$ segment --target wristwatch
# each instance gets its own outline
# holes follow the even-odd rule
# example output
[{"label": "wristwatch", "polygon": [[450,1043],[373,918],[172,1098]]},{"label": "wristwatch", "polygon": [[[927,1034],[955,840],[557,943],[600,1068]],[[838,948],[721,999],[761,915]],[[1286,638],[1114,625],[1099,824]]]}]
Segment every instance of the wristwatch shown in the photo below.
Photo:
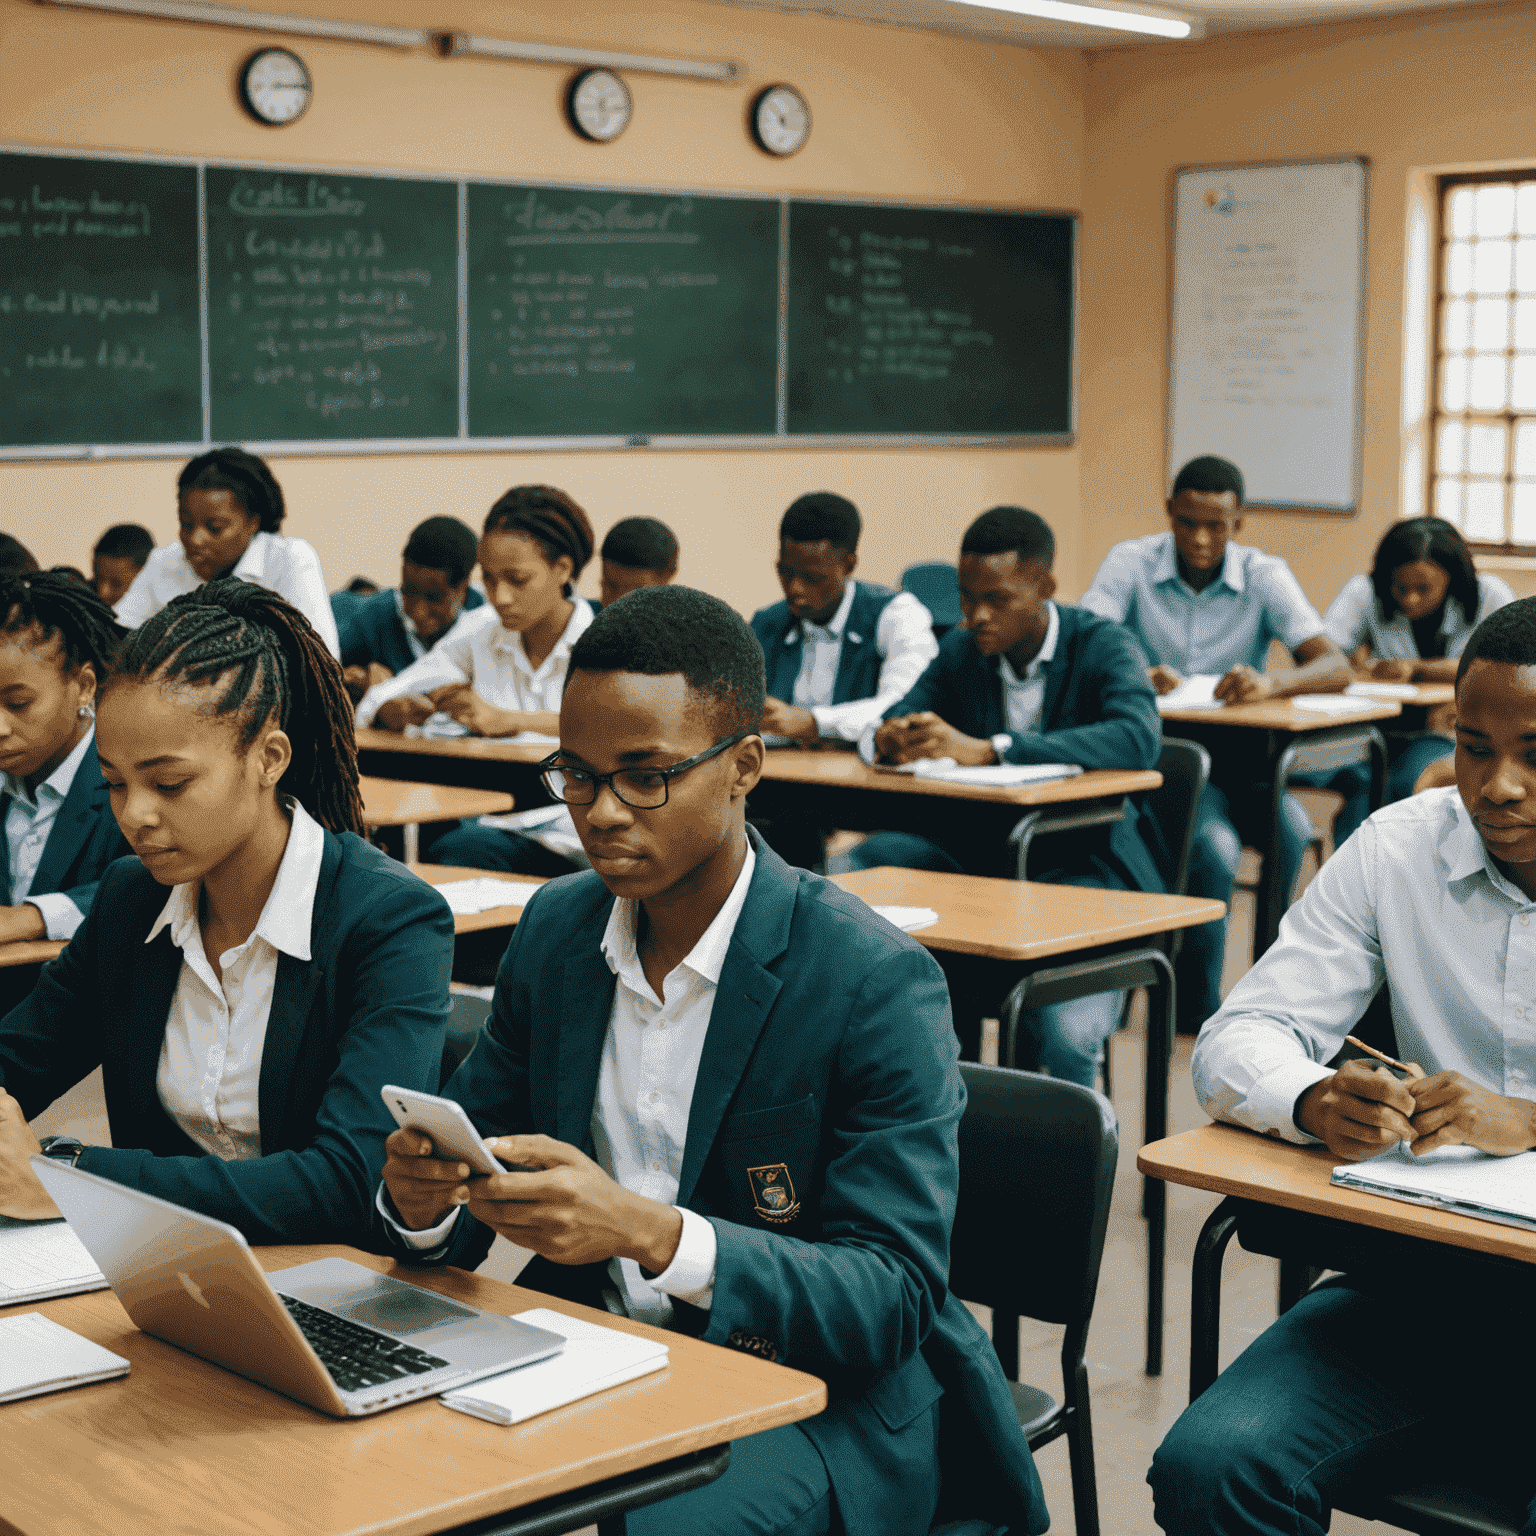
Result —
[{"label": "wristwatch", "polygon": [[72,1167],[77,1165],[87,1146],[75,1137],[64,1135],[53,1135],[41,1139],[39,1145],[42,1155],[50,1159],[66,1163]]}]

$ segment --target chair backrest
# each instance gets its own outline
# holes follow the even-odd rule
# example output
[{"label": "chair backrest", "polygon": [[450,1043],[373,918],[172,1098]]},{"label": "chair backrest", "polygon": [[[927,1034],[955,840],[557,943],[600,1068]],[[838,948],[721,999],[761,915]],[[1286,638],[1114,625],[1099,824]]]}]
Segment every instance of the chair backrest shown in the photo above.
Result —
[{"label": "chair backrest", "polygon": [[1143,802],[1155,818],[1164,839],[1164,848],[1157,853],[1167,893],[1181,895],[1186,893],[1199,801],[1209,778],[1211,759],[1205,748],[1194,741],[1164,737],[1158,768],[1164,781],[1159,789],[1146,793]]},{"label": "chair backrest", "polygon": [[969,1099],[959,1130],[960,1188],[951,1245],[950,1290],[960,1298],[1053,1323],[1084,1326],[1092,1314],[1108,1220],[1118,1151],[1117,1123],[1111,1102],[1097,1091],[1043,1075],[969,1063],[960,1064]]},{"label": "chair backrest", "polygon": [[935,628],[952,628],[962,620],[958,591],[958,569],[949,562],[933,561],[916,564],[907,568],[900,578],[902,589],[913,594],[928,608]]}]

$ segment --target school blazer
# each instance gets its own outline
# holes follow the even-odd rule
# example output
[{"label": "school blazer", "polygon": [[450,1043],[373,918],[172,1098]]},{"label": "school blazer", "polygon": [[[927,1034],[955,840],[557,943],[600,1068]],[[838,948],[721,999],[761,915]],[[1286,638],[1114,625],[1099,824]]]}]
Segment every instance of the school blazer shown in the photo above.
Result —
[{"label": "school blazer", "polygon": [[454,924],[446,904],[435,891],[357,836],[327,832],[313,915],[309,963],[281,954],[258,1081],[263,1156],[251,1161],[224,1161],[199,1148],[162,1108],[155,1083],[166,1023],[183,960],[167,929],[144,943],[169,894],[134,858],[119,860],[104,875],[95,908],[62,954],[45,968],[33,993],[0,1021],[0,1081],[31,1119],[101,1064],[113,1146],[85,1151],[80,1167],[233,1224],[253,1243],[365,1242],[391,1120],[379,1095],[385,1083],[436,1091],[448,1012]]},{"label": "school blazer", "polygon": [[[398,675],[416,659],[396,604],[395,591],[390,589],[362,598],[342,611],[337,611],[334,595],[331,601],[338,623],[343,666],[364,665],[377,661]],[[468,592],[462,611],[466,613],[483,605],[485,599],[472,587]]]},{"label": "school blazer", "polygon": [[[1059,632],[1054,658],[1045,665],[1046,681],[1040,730],[1011,732],[1006,717],[998,657],[983,655],[969,631],[956,627],[941,640],[938,655],[906,696],[884,713],[887,719],[930,710],[970,737],[986,739],[1007,731],[1011,738],[1002,760],[1011,763],[1073,763],[1088,769],[1153,769],[1161,758],[1162,723],[1142,658],[1126,628],[1081,608],[1058,604]],[[1134,889],[1159,893],[1165,889],[1152,850],[1162,845],[1153,818],[1133,803],[1125,819],[1108,827],[1108,847]]]},{"label": "school blazer", "polygon": [[[942,1505],[1020,1532],[1046,1529],[1044,1498],[989,1338],[946,1287],[958,1177],[957,1126],[965,1103],[945,981],[927,952],[828,881],[786,864],[752,832],[757,865],[720,977],[691,1105],[678,1202],[713,1222],[719,1246],[711,1308],[674,1303],[677,1329],[816,1374],[829,1383],[829,1407],[803,1426],[824,1459],[849,1536],[923,1536],[938,1477],[926,1411],[943,1396],[940,1424],[956,1451]],[[529,904],[500,969],[492,1013],[474,1050],[446,1088],[484,1134],[543,1132],[594,1155],[590,1124],[616,981],[599,948],[614,900],[593,872],[551,881]],[[563,1266],[535,1257],[518,1283],[600,1307],[606,1265]],[[434,1261],[475,1267],[488,1253],[493,1233],[465,1212]],[[405,1262],[424,1262],[381,1223],[387,1244]],[[761,1194],[766,1170],[790,1200]]]},{"label": "school blazer", "polygon": [[[876,633],[880,615],[897,593],[877,584],[855,582],[855,595],[843,633],[838,667],[831,703],[838,704],[873,697],[878,691],[880,670],[885,659],[876,645]],[[750,624],[765,654],[768,695],[788,703],[793,701],[793,689],[801,668],[802,654],[800,621],[792,614],[787,603],[782,601],[755,612]]]},{"label": "school blazer", "polygon": [[[101,775],[96,747],[93,739],[81,760],[70,789],[52,825],[29,894],[61,893],[68,896],[84,915],[88,916],[103,874],[113,861],[130,853],[110,808],[108,787]],[[13,904],[9,883],[9,858],[0,857],[0,906]],[[12,797],[0,792],[0,854],[4,854],[3,829]]]}]

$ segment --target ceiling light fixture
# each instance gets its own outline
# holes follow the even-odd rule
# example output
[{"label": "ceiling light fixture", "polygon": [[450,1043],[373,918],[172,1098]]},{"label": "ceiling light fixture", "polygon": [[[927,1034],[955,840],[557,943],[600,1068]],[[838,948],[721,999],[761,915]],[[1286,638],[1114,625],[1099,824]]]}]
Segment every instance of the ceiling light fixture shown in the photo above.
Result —
[{"label": "ceiling light fixture", "polygon": [[952,3],[1085,26],[1134,32],[1175,39],[1183,39],[1203,35],[1203,28],[1174,12],[1123,9],[1106,5],[1077,4],[1067,0],[951,0]]},{"label": "ceiling light fixture", "polygon": [[734,61],[713,61],[643,55],[541,43],[482,37],[456,32],[442,35],[438,42],[446,57],[489,57],[531,62],[671,75],[713,81],[729,81],[739,79],[747,73],[745,65]]},{"label": "ceiling light fixture", "polygon": [[344,21],[274,13],[217,4],[210,0],[41,0],[41,3],[106,12],[240,28],[250,30],[373,44],[408,49],[426,46],[433,35],[428,30],[389,25]]}]

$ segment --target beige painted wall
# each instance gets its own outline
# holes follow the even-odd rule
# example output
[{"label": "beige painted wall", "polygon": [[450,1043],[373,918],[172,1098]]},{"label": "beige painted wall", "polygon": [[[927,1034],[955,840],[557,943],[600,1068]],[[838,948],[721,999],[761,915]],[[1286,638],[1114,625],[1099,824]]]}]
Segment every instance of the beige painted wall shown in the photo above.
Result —
[{"label": "beige painted wall", "polygon": [[[531,0],[514,9],[486,0],[307,0],[282,9],[638,51],[743,59],[751,68],[746,82],[722,86],[634,74],[635,121],[617,144],[593,147],[568,131],[560,107],[567,70],[497,61],[456,60],[318,40],[294,42],[316,81],[315,105],[295,126],[273,131],[250,122],[236,102],[233,79],[258,38],[226,29],[41,8],[29,0],[0,0],[0,142],[466,173],[922,199],[1075,209],[1081,204],[1083,55],[1071,50],[1030,51],[873,26],[676,0],[612,0],[586,8]],[[901,450],[523,454],[283,459],[274,463],[290,507],[287,529],[315,543],[333,587],[358,572],[393,581],[407,531],[422,517],[449,511],[475,524],[508,484],[542,480],[566,487],[589,509],[600,536],[621,515],[661,516],[680,534],[683,578],[748,610],[779,595],[770,569],[778,515],[802,491],[830,487],[851,496],[865,513],[865,573],[892,582],[906,563],[954,554],[962,528],[986,506],[1013,500],[1037,508],[1057,527],[1066,581],[1077,579],[1080,514],[1077,448]],[[18,535],[42,561],[85,564],[93,538],[112,520],[142,520],[163,540],[174,536],[173,462],[0,465],[0,526]],[[774,162],[751,146],[742,124],[750,96],[777,78],[795,82],[810,99],[816,127],[807,149],[790,161]]]},{"label": "beige painted wall", "polygon": [[1457,169],[1536,156],[1536,8],[1526,3],[1215,39],[1198,45],[1098,51],[1088,56],[1083,268],[1082,479],[1085,581],[1113,542],[1159,527],[1166,490],[1164,458],[1171,178],[1180,165],[1363,154],[1371,163],[1362,507],[1354,518],[1274,513],[1252,514],[1243,538],[1288,558],[1318,607],[1325,607],[1351,573],[1368,568],[1376,543],[1400,509],[1401,465],[1413,439],[1417,368],[1404,389],[1405,319],[1423,312],[1410,281],[1421,269],[1406,262],[1411,192],[1428,185],[1427,168]]}]

